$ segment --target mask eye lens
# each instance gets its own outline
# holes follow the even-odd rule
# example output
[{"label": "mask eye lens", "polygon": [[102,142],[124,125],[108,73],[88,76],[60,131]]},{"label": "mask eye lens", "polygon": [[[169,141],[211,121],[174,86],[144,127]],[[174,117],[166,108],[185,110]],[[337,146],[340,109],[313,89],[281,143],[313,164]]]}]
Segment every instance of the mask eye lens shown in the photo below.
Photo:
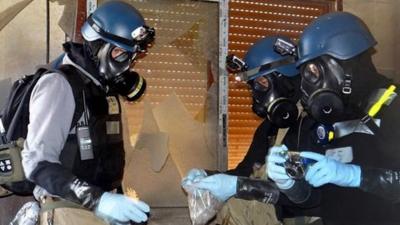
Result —
[{"label": "mask eye lens", "polygon": [[134,58],[135,54],[129,52],[124,50],[124,49],[117,47],[115,47],[111,52],[111,58],[115,60],[115,61],[120,63],[124,62],[128,60],[132,60]]},{"label": "mask eye lens", "polygon": [[270,86],[270,84],[268,78],[264,76],[261,76],[257,78],[254,81],[254,89],[260,91],[268,91],[268,90]]},{"label": "mask eye lens", "polygon": [[129,54],[123,53],[118,56],[113,59],[118,62],[124,62],[125,61],[129,58],[128,55]]},{"label": "mask eye lens", "polygon": [[303,77],[308,81],[314,83],[318,81],[321,75],[321,71],[319,67],[314,63],[310,63],[308,64],[307,64],[303,71]]}]

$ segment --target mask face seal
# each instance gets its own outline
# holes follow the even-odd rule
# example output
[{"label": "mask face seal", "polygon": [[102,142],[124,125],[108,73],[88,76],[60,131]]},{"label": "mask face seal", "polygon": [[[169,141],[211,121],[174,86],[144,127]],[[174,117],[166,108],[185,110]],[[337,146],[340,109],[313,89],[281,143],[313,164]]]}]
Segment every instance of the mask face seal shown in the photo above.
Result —
[{"label": "mask face seal", "polygon": [[351,76],[344,73],[343,69],[336,60],[328,56],[323,56],[318,59],[311,61],[303,66],[301,69],[301,86],[302,96],[301,101],[306,111],[317,121],[324,124],[331,124],[340,120],[344,112],[345,106],[351,93]]},{"label": "mask face seal", "polygon": [[109,80],[120,75],[122,73],[128,70],[133,60],[136,56],[136,53],[126,51],[109,43],[105,43],[99,51],[97,55],[99,63],[99,71],[100,75],[104,77],[107,80]]},{"label": "mask face seal", "polygon": [[288,78],[280,74],[273,73],[263,76],[261,76],[250,82],[249,83],[251,87],[252,91],[253,102],[252,109],[259,117],[263,118],[267,118],[275,125],[281,128],[288,127],[296,122],[298,114],[298,110],[295,101],[291,99],[294,97],[295,88]]},{"label": "mask face seal", "polygon": [[117,76],[113,78],[109,81],[110,85],[111,91],[115,92],[125,97],[127,101],[131,102],[136,101],[142,97],[140,96],[143,96],[146,89],[147,84],[145,79],[137,73],[133,71],[128,70]]}]

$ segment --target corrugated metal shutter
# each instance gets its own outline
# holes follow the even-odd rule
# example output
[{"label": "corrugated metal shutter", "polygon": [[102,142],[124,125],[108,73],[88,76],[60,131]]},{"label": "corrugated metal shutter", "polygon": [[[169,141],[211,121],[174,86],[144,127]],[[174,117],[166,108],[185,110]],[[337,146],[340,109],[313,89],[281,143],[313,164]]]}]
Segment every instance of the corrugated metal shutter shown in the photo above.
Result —
[{"label": "corrugated metal shutter", "polygon": [[145,18],[145,22],[156,29],[156,37],[154,45],[147,53],[145,57],[138,60],[133,69],[146,78],[148,84],[145,96],[139,103],[133,104],[126,104],[129,128],[130,133],[133,139],[140,128],[143,116],[143,101],[148,101],[154,106],[161,102],[174,91],[188,110],[195,116],[204,109],[206,99],[208,84],[213,81],[210,72],[210,62],[214,61],[217,62],[218,38],[217,32],[218,28],[218,4],[194,1],[171,0],[167,1],[149,0],[130,0],[129,2],[140,11]]},{"label": "corrugated metal shutter", "polygon": [[[341,9],[341,1],[291,0],[231,0],[229,3],[229,45],[228,50],[229,54],[234,54],[240,57],[243,57],[248,48],[257,40],[266,36],[279,34],[288,36],[295,40],[297,40],[305,26],[318,16],[337,9]],[[232,75],[230,76],[229,85],[229,127],[228,136],[229,140],[228,149],[228,168],[234,168],[240,162],[246,153],[250,144],[255,130],[261,121],[251,110],[252,99],[249,91],[247,85],[235,82]]]}]

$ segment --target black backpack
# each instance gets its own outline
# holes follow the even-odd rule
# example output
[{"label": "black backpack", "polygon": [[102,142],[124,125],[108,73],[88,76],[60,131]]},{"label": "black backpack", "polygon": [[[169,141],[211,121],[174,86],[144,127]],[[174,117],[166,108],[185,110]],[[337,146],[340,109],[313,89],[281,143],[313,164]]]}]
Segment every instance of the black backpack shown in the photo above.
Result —
[{"label": "black backpack", "polygon": [[[73,128],[83,113],[83,101],[81,95],[84,85],[83,78],[78,74],[80,74],[76,68],[70,65],[63,65],[56,69],[54,69],[47,65],[40,68],[32,75],[26,75],[14,82],[11,89],[5,104],[0,113],[0,117],[6,132],[4,137],[0,139],[1,144],[9,144],[3,142],[5,141],[10,142],[15,141],[19,138],[26,138],[28,130],[27,129],[29,122],[29,104],[32,91],[34,87],[42,75],[53,72],[59,73],[65,77],[71,85],[76,105],[73,119],[71,125],[71,129]],[[24,181],[8,183],[1,186],[18,195],[31,195],[35,184],[25,179]]]}]

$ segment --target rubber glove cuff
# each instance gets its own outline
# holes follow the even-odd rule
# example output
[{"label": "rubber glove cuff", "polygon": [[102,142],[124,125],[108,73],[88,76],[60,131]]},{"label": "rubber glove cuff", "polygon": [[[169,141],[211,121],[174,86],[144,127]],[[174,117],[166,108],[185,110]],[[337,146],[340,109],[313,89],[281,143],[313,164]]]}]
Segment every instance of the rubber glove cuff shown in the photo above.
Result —
[{"label": "rubber glove cuff", "polygon": [[[349,173],[351,173],[353,174],[349,176],[348,175],[349,179],[347,182],[348,185],[342,185],[340,186],[356,187],[360,187],[361,181],[361,170],[360,166],[352,164],[349,164],[345,166],[348,166],[349,168]],[[338,185],[340,185],[339,183]]]},{"label": "rubber glove cuff", "polygon": [[295,183],[296,182],[292,179],[286,179],[288,180],[280,181],[275,181],[275,183],[278,187],[278,188],[282,190],[286,190],[292,188]]},{"label": "rubber glove cuff", "polygon": [[228,178],[232,180],[229,183],[233,184],[232,185],[228,185],[229,190],[228,191],[228,195],[227,199],[228,199],[233,196],[237,193],[237,185],[238,177],[236,176],[231,176]]}]

